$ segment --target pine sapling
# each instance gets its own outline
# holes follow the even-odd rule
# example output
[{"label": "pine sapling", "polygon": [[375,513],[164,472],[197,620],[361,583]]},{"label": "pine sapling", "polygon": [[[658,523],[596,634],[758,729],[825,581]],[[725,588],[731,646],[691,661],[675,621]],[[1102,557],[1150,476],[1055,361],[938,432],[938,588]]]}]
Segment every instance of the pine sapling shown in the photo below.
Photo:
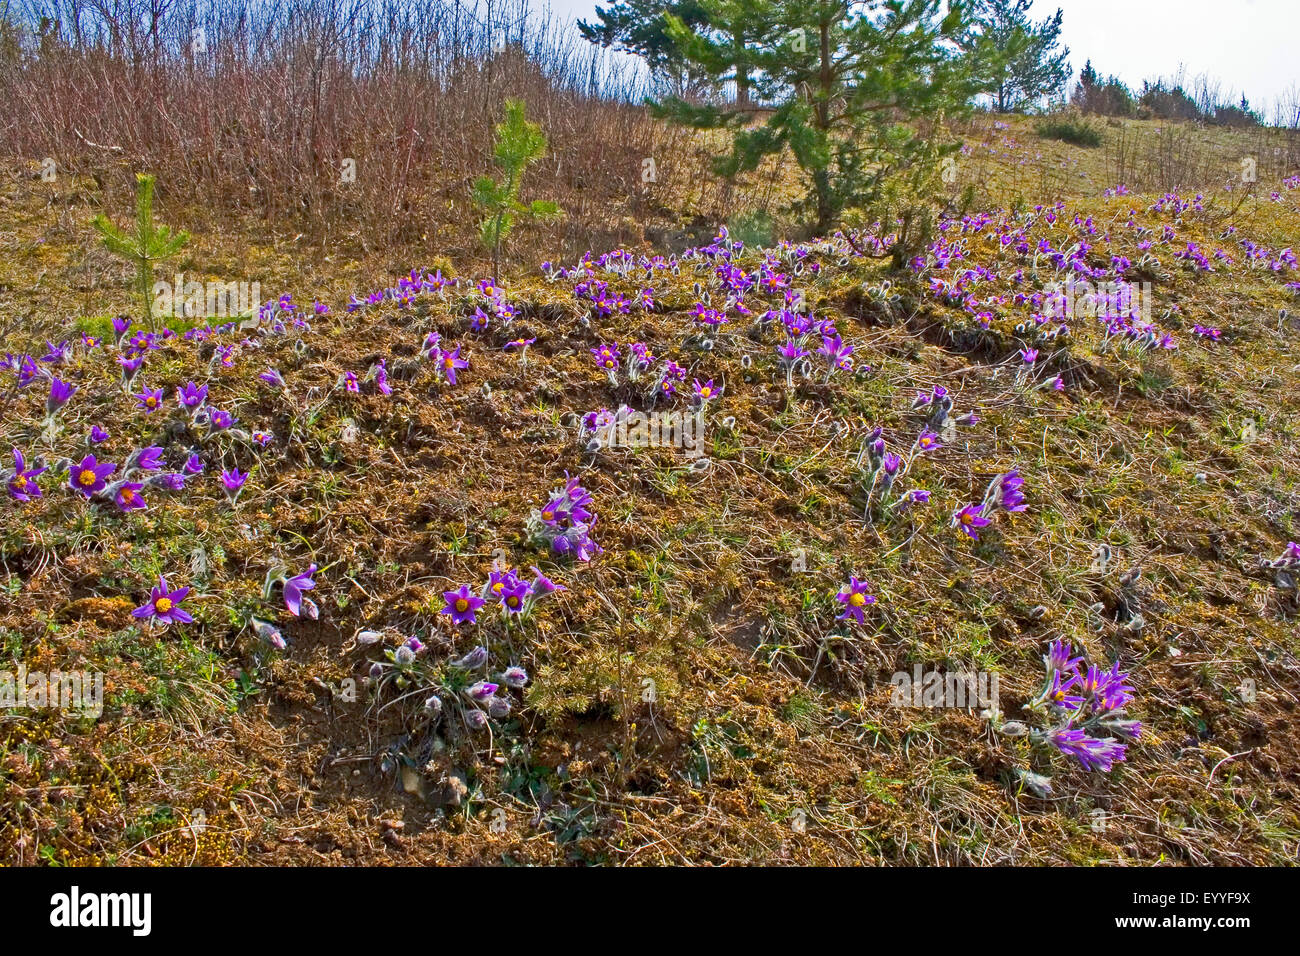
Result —
[{"label": "pine sapling", "polygon": [[472,197],[475,204],[485,212],[486,216],[480,225],[480,236],[484,246],[492,252],[494,266],[493,279],[499,279],[502,247],[518,215],[541,220],[553,219],[561,215],[558,206],[552,201],[538,200],[525,204],[518,199],[522,176],[527,167],[541,159],[547,149],[547,141],[539,126],[526,120],[524,102],[517,100],[507,100],[505,104],[505,118],[496,128],[495,161],[504,174],[499,181],[489,176],[482,177],[475,182]]},{"label": "pine sapling", "polygon": [[137,290],[144,303],[144,316],[147,328],[153,329],[153,270],[155,262],[163,262],[175,256],[189,241],[189,234],[182,230],[173,234],[168,226],[155,227],[153,219],[153,199],[155,179],[152,175],[137,174],[136,223],[134,232],[130,233],[118,228],[101,213],[92,222],[107,250],[135,265]]}]

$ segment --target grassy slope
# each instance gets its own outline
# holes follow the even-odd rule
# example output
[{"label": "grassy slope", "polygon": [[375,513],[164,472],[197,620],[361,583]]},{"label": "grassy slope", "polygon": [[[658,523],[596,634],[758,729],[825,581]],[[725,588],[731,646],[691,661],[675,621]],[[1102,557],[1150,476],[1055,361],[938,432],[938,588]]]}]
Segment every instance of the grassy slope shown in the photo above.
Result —
[{"label": "grassy slope", "polygon": [[[884,280],[883,266],[817,247],[821,274],[800,281],[820,317],[832,317],[871,373],[785,390],[770,332],[758,343],[734,317],[711,354],[686,347],[693,281],[712,282],[710,270],[655,277],[661,310],[582,323],[570,286],[523,275],[506,286],[534,345],[526,369],[490,335],[466,332],[470,290],[348,318],[342,300],[417,263],[320,261],[281,241],[201,236],[190,268],[273,276],[302,301],[316,295],[336,306],[298,353],[282,338],[240,353],[230,370],[176,346],[151,357],[144,378],[167,389],[210,376],[214,402],[278,436],[268,451],[226,450],[223,462],[258,466],[234,512],[210,475],[186,495],[152,492],[150,511],[125,518],[89,510],[47,481],[42,501],[3,512],[5,660],[107,670],[110,707],[94,725],[53,714],[0,717],[0,842],[8,862],[890,862],[894,863],[1285,862],[1297,853],[1296,750],[1288,732],[1297,690],[1295,600],[1257,566],[1297,537],[1295,387],[1300,365],[1288,274],[1246,268],[1238,237],[1280,250],[1300,232],[1296,190],[1245,200],[1205,186],[1214,203],[1179,220],[1148,210],[1156,195],[1103,198],[1101,153],[1036,142],[1024,122],[971,136],[973,175],[1008,202],[1072,196],[1059,224],[1030,234],[1066,246],[1076,212],[1113,238],[1096,253],[1140,258],[1125,220],[1177,230],[1177,242],[1159,247],[1153,318],[1180,341],[1176,353],[1105,350],[1089,322],[1043,349],[1040,375],[1062,374],[1064,392],[1016,385],[1017,325],[1029,311],[1008,301],[986,333],[962,309],[909,289],[889,308],[863,292]],[[328,685],[364,676],[379,650],[356,646],[358,628],[382,630],[390,647],[417,630],[439,658],[472,645],[436,619],[443,588],[483,578],[498,547],[516,567],[540,563],[565,587],[521,634],[494,637],[493,654],[520,660],[533,678],[513,719],[486,738],[423,747],[410,708],[333,700]],[[1007,716],[1038,691],[1045,642],[1067,636],[1101,664],[1119,657],[1138,690],[1133,712],[1150,730],[1115,773],[1090,775],[992,732],[976,713],[890,708],[888,674],[912,666],[997,669]],[[0,297],[25,330],[74,323],[93,330],[128,301],[89,245],[85,199],[26,179],[4,185]],[[623,401],[591,364],[589,347],[636,340],[727,387],[708,430],[712,469],[697,473],[669,449],[583,455],[564,416]],[[933,491],[933,502],[902,519],[866,523],[855,457],[863,433],[878,424],[901,452],[919,429],[910,397],[939,383],[982,420],[912,467],[906,483]],[[524,537],[524,519],[568,469],[594,492],[602,554],[586,565],[556,567]],[[109,356],[82,360],[64,437],[47,455],[69,454],[93,421],[109,426],[113,461],[165,431],[116,388]],[[290,651],[268,656],[238,624],[238,611],[259,608],[262,577],[276,558],[297,569],[318,562],[320,622],[281,618]],[[989,477],[1015,464],[1025,473],[1030,506],[970,544],[946,525],[952,507],[979,498]],[[196,588],[191,627],[144,633],[128,616],[159,571]],[[411,360],[428,330],[465,344],[472,364],[459,388],[439,386]],[[863,629],[835,627],[832,594],[852,574],[869,579],[880,600]],[[36,450],[40,397],[25,393],[0,416],[0,442]],[[999,273],[975,295],[1010,294],[1015,252],[970,234],[965,256]],[[394,372],[394,398],[329,391],[343,371],[361,372],[383,355]],[[1197,276],[1171,257],[1189,239],[1237,260]],[[1054,796],[1041,800],[1017,784],[1017,766],[1054,775]],[[254,378],[269,363],[285,372],[288,392],[275,396]],[[1223,342],[1209,347],[1190,334],[1194,322],[1223,328]],[[449,774],[464,774],[471,798],[447,804]],[[383,755],[400,750],[416,773],[384,769]],[[1092,565],[1100,543],[1116,555],[1106,572]],[[656,703],[641,700],[644,679],[655,681]],[[183,829],[201,807],[206,829]],[[1087,175],[1052,179],[1061,164]],[[606,277],[630,293],[643,283]]]}]

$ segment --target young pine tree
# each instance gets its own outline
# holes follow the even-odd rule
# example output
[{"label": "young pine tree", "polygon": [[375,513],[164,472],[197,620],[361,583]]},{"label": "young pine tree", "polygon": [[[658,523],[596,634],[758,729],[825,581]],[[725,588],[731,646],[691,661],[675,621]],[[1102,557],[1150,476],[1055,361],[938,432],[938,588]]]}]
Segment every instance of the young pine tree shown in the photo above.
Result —
[{"label": "young pine tree", "polygon": [[670,14],[664,15],[682,56],[736,82],[735,103],[695,105],[670,97],[653,104],[655,113],[697,128],[722,128],[732,133],[731,151],[716,162],[716,171],[724,177],[755,169],[765,156],[788,149],[808,181],[807,200],[817,232],[825,234],[850,211],[879,209],[882,201],[893,205],[902,181],[911,181],[910,193],[924,195],[923,176],[959,145],[937,143],[941,117],[965,110],[978,85],[957,46],[971,27],[964,5],[941,6],[940,0],[895,0],[879,6],[839,0],[702,0],[708,26],[694,30]]},{"label": "young pine tree", "polygon": [[1017,111],[1043,98],[1056,96],[1064,90],[1070,74],[1069,49],[1060,45],[1063,13],[1059,8],[1053,16],[1036,23],[1029,18],[1030,0],[978,0],[974,8],[974,24],[977,30],[966,44],[986,91],[991,95],[994,109],[1000,113]]},{"label": "young pine tree", "polygon": [[513,226],[516,216],[524,216],[541,220],[552,219],[560,215],[559,207],[552,201],[538,200],[525,204],[518,199],[523,173],[528,166],[542,158],[547,148],[547,141],[539,126],[526,120],[524,102],[517,100],[506,100],[504,121],[496,126],[495,162],[503,172],[499,181],[487,175],[475,181],[472,197],[476,205],[487,214],[480,224],[480,236],[484,246],[493,253],[494,280],[499,279],[502,247]]},{"label": "young pine tree", "polygon": [[152,175],[137,174],[136,223],[134,232],[130,233],[118,228],[101,213],[91,222],[107,250],[135,265],[137,290],[144,304],[143,311],[146,327],[153,330],[153,268],[155,263],[168,260],[178,253],[189,241],[189,234],[183,230],[173,234],[168,226],[155,227],[153,220],[153,199],[155,179]]}]

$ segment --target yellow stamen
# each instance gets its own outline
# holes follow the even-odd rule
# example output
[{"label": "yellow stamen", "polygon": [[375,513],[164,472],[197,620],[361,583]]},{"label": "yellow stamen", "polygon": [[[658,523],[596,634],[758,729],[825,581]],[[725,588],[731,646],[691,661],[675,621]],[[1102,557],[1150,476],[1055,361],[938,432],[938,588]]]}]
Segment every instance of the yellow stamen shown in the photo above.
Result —
[{"label": "yellow stamen", "polygon": [[468,610],[469,606],[469,601],[465,598],[458,598],[455,602],[454,606],[456,611],[462,613]]},{"label": "yellow stamen", "polygon": [[866,603],[866,599],[864,594],[854,592],[850,595],[849,600],[850,604],[856,607],[863,607]]},{"label": "yellow stamen", "polygon": [[89,469],[84,469],[80,474],[78,478],[79,483],[85,487],[93,486],[98,481],[98,477],[94,471]]},{"label": "yellow stamen", "polygon": [[154,601],[155,610],[161,614],[166,613],[173,607],[173,603],[169,598],[161,597]]}]

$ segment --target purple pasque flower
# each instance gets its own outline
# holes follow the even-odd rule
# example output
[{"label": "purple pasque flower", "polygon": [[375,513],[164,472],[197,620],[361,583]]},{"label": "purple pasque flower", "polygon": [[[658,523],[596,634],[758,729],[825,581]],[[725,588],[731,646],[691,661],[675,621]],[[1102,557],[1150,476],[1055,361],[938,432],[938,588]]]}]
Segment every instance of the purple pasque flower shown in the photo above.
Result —
[{"label": "purple pasque flower", "polygon": [[137,401],[137,407],[143,409],[147,414],[151,414],[163,406],[163,392],[161,388],[157,389],[151,389],[142,386],[142,391],[134,396]]},{"label": "purple pasque flower", "polygon": [[947,396],[948,392],[945,386],[935,385],[929,394],[918,390],[917,396],[912,405],[913,410],[921,408],[928,404],[937,403]]},{"label": "purple pasque flower", "polygon": [[15,369],[17,376],[16,384],[19,389],[23,389],[29,386],[41,376],[41,371],[30,355],[24,355],[15,359]]},{"label": "purple pasque flower", "polygon": [[[448,662],[450,666],[464,670],[478,670],[487,664],[489,655],[486,647],[479,645],[461,657]],[[463,585],[461,591],[453,592],[445,592],[445,594],[457,594],[457,601],[452,606],[457,606],[462,591],[468,591],[468,585]],[[473,611],[472,601],[466,610]],[[484,602],[479,598],[480,608]],[[453,613],[464,613],[462,610]]]},{"label": "purple pasque flower", "polygon": [[1071,694],[1070,690],[1080,681],[1079,675],[1075,673],[1069,675],[1068,680],[1062,681],[1062,671],[1057,670],[1053,672],[1051,681],[1046,692],[1046,700],[1050,705],[1070,711],[1077,711],[1084,701],[1084,697],[1077,694]]},{"label": "purple pasque flower", "polygon": [[250,473],[241,473],[236,467],[229,470],[223,470],[220,477],[227,495],[232,502],[237,498]]},{"label": "purple pasque flower", "polygon": [[286,387],[286,383],[279,371],[272,367],[268,367],[265,371],[261,372],[257,377],[262,381],[276,388],[282,389]]},{"label": "purple pasque flower", "polygon": [[502,607],[507,615],[518,615],[523,611],[529,595],[529,584],[515,578],[512,582],[502,584],[501,589],[497,593]]},{"label": "purple pasque flower", "polygon": [[1049,731],[1047,737],[1048,741],[1064,754],[1077,759],[1084,769],[1090,771],[1100,770],[1106,772],[1111,770],[1115,762],[1120,762],[1125,759],[1126,747],[1118,743],[1112,738],[1095,738],[1088,735],[1084,730],[1068,726]]},{"label": "purple pasque flower", "polygon": [[604,344],[590,350],[598,366],[612,375],[619,365],[620,359],[620,349],[617,343]]},{"label": "purple pasque flower", "polygon": [[487,681],[479,681],[464,690],[464,694],[472,701],[476,703],[486,703],[492,698],[499,688],[498,684]]},{"label": "purple pasque flower", "polygon": [[209,408],[209,422],[212,430],[216,431],[225,430],[233,426],[235,420],[232,414],[226,411],[215,408]]},{"label": "purple pasque flower", "polygon": [[146,503],[140,493],[143,488],[143,483],[130,481],[119,481],[114,484],[112,498],[119,509],[124,512],[135,510],[142,510],[146,508]]},{"label": "purple pasque flower", "polygon": [[901,495],[895,503],[890,508],[891,511],[903,511],[915,504],[924,504],[929,502],[931,498],[931,491],[924,489],[912,489]]},{"label": "purple pasque flower", "polygon": [[1090,666],[1078,682],[1081,691],[1100,714],[1121,709],[1131,700],[1133,688],[1125,683],[1128,679],[1128,675],[1120,671],[1117,660],[1109,671],[1103,671],[1095,666]]},{"label": "purple pasque flower", "polygon": [[782,361],[788,364],[793,364],[810,354],[807,350],[803,349],[795,339],[788,339],[783,345],[778,346],[776,350]]},{"label": "purple pasque flower", "polygon": [[457,371],[468,367],[469,363],[460,357],[460,348],[459,344],[454,350],[450,351],[439,348],[437,350],[436,366],[440,374],[442,374],[451,385],[457,385]]},{"label": "purple pasque flower", "polygon": [[1057,671],[1066,672],[1073,672],[1085,659],[1081,656],[1072,657],[1073,651],[1072,646],[1062,638],[1050,643],[1048,652],[1043,658],[1045,666],[1049,674]]},{"label": "purple pasque flower", "polygon": [[721,389],[716,388],[712,379],[707,380],[702,386],[697,379],[693,379],[694,395],[699,402],[703,404],[717,397],[721,394]]},{"label": "purple pasque flower", "polygon": [[1028,366],[1033,364],[1039,358],[1039,350],[1031,348],[1021,349],[1019,354],[1024,365]]},{"label": "purple pasque flower", "polygon": [[886,443],[882,436],[882,429],[877,427],[867,436],[864,442],[864,448],[871,462],[878,465],[886,453]]},{"label": "purple pasque flower", "polygon": [[88,454],[81,462],[72,466],[69,471],[69,487],[88,498],[106,488],[106,479],[117,470],[117,465],[109,462],[99,462],[94,454]]},{"label": "purple pasque flower", "polygon": [[386,360],[380,359],[373,368],[373,376],[377,389],[386,397],[391,396],[393,391],[392,387],[389,383],[388,378],[388,373],[386,367]]},{"label": "purple pasque flower", "polygon": [[558,555],[572,555],[583,561],[588,561],[592,555],[601,550],[590,537],[590,530],[596,519],[587,506],[592,501],[592,495],[580,486],[580,478],[568,476],[566,471],[566,482],[563,489],[553,494],[542,510],[533,512],[530,521],[531,530],[536,536],[549,543],[553,552]]},{"label": "purple pasque flower", "polygon": [[13,498],[24,503],[30,501],[32,497],[41,497],[41,491],[35,479],[46,470],[47,466],[42,466],[30,469],[26,467],[26,462],[23,454],[17,447],[13,447],[12,451],[14,463],[14,469],[10,472],[5,472],[6,484],[6,489]]},{"label": "purple pasque flower", "polygon": [[902,463],[901,457],[897,454],[886,452],[880,458],[879,465],[873,478],[873,484],[879,484],[885,492],[889,490],[898,474]]},{"label": "purple pasque flower", "polygon": [[346,390],[351,393],[359,393],[360,389],[357,377],[355,373],[351,371],[347,371],[344,375],[344,381]]},{"label": "purple pasque flower", "polygon": [[47,414],[52,416],[60,410],[72,397],[78,390],[78,388],[57,378],[51,378],[49,394],[46,404]]},{"label": "purple pasque flower", "polygon": [[60,365],[70,362],[72,357],[72,350],[68,340],[61,341],[57,346],[47,340],[47,353],[41,357],[41,361],[48,364]]},{"label": "purple pasque flower", "polygon": [[671,395],[675,393],[677,383],[684,382],[686,375],[686,368],[668,358],[664,363],[661,379],[661,389],[666,394]]},{"label": "purple pasque flower", "polygon": [[316,588],[312,575],[317,571],[317,566],[313,562],[306,571],[283,580],[283,596],[286,607],[293,616],[300,616],[304,603],[309,604],[308,611],[309,616],[314,618],[316,615],[312,613],[315,607],[309,600],[305,598],[302,592]]},{"label": "purple pasque flower", "polygon": [[186,474],[191,475],[197,475],[202,473],[205,467],[198,453],[194,452],[189,455],[183,468]]},{"label": "purple pasque flower", "polygon": [[150,601],[133,611],[132,616],[141,619],[151,619],[165,624],[193,622],[193,618],[179,606],[188,594],[190,590],[189,586],[170,590],[164,576],[160,575],[158,586],[151,589]]},{"label": "purple pasque flower", "polygon": [[90,431],[88,441],[90,445],[99,444],[105,441],[110,437],[109,433],[98,425],[93,425]]},{"label": "purple pasque flower", "polygon": [[535,566],[530,566],[535,575],[532,582],[528,586],[530,598],[536,598],[553,592],[567,590],[564,586],[557,584],[547,577]]},{"label": "purple pasque flower", "polygon": [[568,516],[571,521],[585,521],[594,520],[594,515],[584,507],[593,501],[593,496],[591,492],[581,487],[581,477],[569,477],[566,470],[566,480],[561,494],[569,502]]},{"label": "purple pasque flower", "polygon": [[495,567],[491,570],[483,593],[492,595],[501,598],[504,592],[518,584],[520,580],[515,572],[511,569],[500,570]]},{"label": "purple pasque flower", "polygon": [[566,528],[552,539],[551,546],[554,553],[561,556],[572,556],[581,562],[588,562],[594,554],[599,554],[602,550],[590,536],[590,529],[594,526],[595,518],[589,523],[576,523]]},{"label": "purple pasque flower", "polygon": [[876,597],[868,592],[869,584],[865,581],[861,581],[852,575],[850,581],[845,589],[836,594],[836,600],[844,605],[844,611],[836,620],[846,620],[851,618],[859,624],[865,624],[865,608],[877,601]]},{"label": "purple pasque flower", "polygon": [[124,472],[136,469],[150,471],[159,470],[162,466],[163,447],[159,446],[147,446],[134,453],[128,460],[124,468]]},{"label": "purple pasque flower", "polygon": [[[469,584],[465,584],[456,590],[443,592],[446,605],[439,613],[450,615],[453,624],[458,626],[476,623],[476,612],[485,605],[485,600],[471,593]],[[486,660],[486,650],[484,656]]]},{"label": "purple pasque flower", "polygon": [[116,340],[119,342],[129,329],[132,323],[131,318],[124,315],[115,317],[111,320]]},{"label": "purple pasque flower", "polygon": [[123,386],[129,385],[141,368],[144,362],[144,353],[133,357],[124,355],[118,356],[117,360],[122,370]]},{"label": "purple pasque flower", "polygon": [[826,358],[832,370],[848,371],[852,369],[853,365],[852,355],[854,351],[853,347],[843,343],[838,333],[831,335],[823,335],[823,345],[816,352]]},{"label": "purple pasque flower", "polygon": [[940,443],[938,434],[932,431],[926,430],[919,435],[916,441],[916,447],[918,451],[923,453],[929,451],[936,450],[944,446]]},{"label": "purple pasque flower", "polygon": [[191,381],[182,388],[176,388],[176,396],[180,405],[193,412],[202,407],[206,402],[208,394],[208,388],[206,384],[200,386]]},{"label": "purple pasque flower", "polygon": [[529,346],[536,342],[536,337],[520,337],[507,342],[503,347],[503,351],[507,351],[518,348],[522,365],[527,365],[527,354]]},{"label": "purple pasque flower", "polygon": [[522,667],[516,666],[511,666],[504,671],[501,675],[501,681],[508,687],[515,689],[519,689],[525,686],[528,680],[527,672]]},{"label": "purple pasque flower", "polygon": [[989,518],[985,517],[978,506],[971,504],[958,509],[954,513],[952,519],[952,526],[960,528],[970,539],[979,540],[978,529],[988,526],[991,522]]},{"label": "purple pasque flower", "polygon": [[1140,721],[1119,716],[1113,716],[1101,721],[1100,726],[1117,734],[1122,738],[1128,740],[1137,740],[1141,735],[1144,726]]},{"label": "purple pasque flower", "polygon": [[162,488],[169,491],[175,491],[184,490],[186,481],[188,476],[186,474],[177,472],[169,472],[150,477],[147,483],[152,486]]},{"label": "purple pasque flower", "polygon": [[996,507],[1011,513],[1025,511],[1027,507],[1022,490],[1024,479],[1014,467],[1008,472],[996,476],[990,484],[986,493],[984,502],[985,510],[990,511]]},{"label": "purple pasque flower", "polygon": [[546,525],[550,527],[558,527],[569,518],[569,502],[567,497],[561,496],[550,500],[539,512],[539,518]]}]

